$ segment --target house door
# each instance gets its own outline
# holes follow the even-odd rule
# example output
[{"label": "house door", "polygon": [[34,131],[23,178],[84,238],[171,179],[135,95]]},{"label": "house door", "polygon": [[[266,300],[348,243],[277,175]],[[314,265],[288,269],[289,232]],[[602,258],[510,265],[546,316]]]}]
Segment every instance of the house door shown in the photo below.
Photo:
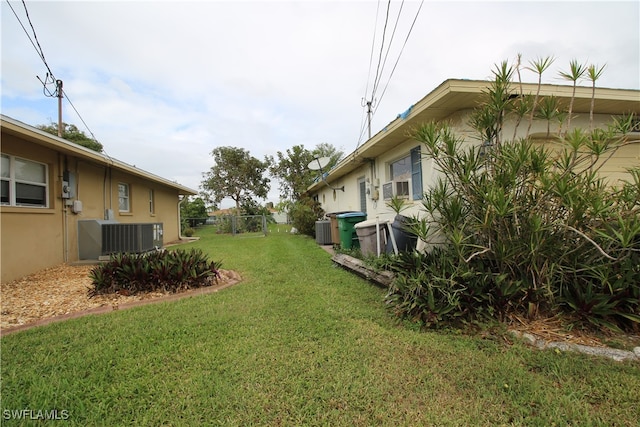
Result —
[{"label": "house door", "polygon": [[367,211],[366,194],[366,188],[365,179],[361,177],[358,181],[359,194],[360,204],[360,211],[364,213],[368,212]]}]

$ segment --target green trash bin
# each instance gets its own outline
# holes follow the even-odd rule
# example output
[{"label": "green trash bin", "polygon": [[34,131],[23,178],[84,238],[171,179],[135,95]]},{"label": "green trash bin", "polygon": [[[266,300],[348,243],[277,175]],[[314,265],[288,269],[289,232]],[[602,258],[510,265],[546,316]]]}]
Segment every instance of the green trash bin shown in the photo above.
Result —
[{"label": "green trash bin", "polygon": [[359,239],[355,230],[355,224],[356,224],[367,219],[366,213],[360,212],[350,212],[337,215],[338,225],[340,237],[340,244],[343,249],[359,248]]}]

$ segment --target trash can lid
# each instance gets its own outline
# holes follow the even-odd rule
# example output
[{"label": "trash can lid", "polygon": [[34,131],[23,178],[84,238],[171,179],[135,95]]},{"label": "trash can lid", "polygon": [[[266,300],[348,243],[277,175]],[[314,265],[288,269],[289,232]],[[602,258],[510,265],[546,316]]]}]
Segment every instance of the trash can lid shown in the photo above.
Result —
[{"label": "trash can lid", "polygon": [[345,213],[337,215],[337,218],[342,218],[361,217],[366,217],[366,213],[360,212],[348,212],[350,213]]},{"label": "trash can lid", "polygon": [[355,212],[353,211],[339,211],[337,212],[328,213],[325,215],[331,218],[332,217],[336,217],[341,214],[350,213]]},{"label": "trash can lid", "polygon": [[376,226],[376,222],[382,227],[389,223],[389,220],[383,220],[369,219],[371,220],[367,220],[360,222],[356,223],[353,228],[359,228],[374,227]]}]

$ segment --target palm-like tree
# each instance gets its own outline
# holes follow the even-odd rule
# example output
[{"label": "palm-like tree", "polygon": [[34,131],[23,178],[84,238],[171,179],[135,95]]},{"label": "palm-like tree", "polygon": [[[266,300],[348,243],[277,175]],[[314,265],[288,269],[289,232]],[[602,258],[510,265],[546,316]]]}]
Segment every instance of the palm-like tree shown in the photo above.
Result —
[{"label": "palm-like tree", "polygon": [[524,68],[531,71],[532,71],[538,75],[538,85],[536,94],[534,99],[533,106],[530,112],[529,122],[526,135],[529,135],[532,124],[534,118],[534,114],[538,104],[540,89],[542,81],[542,74],[551,66],[555,59],[555,58],[548,56],[544,58],[538,58],[537,60],[533,60],[529,62],[530,66]]},{"label": "palm-like tree", "polygon": [[570,128],[573,108],[575,98],[575,94],[578,80],[583,77],[587,69],[584,65],[578,63],[576,59],[570,61],[570,68],[569,72],[559,72],[560,76],[565,79],[573,82],[573,90],[568,112],[567,127],[567,132]]},{"label": "palm-like tree", "polygon": [[592,95],[590,107],[590,130],[593,130],[593,115],[595,100],[595,88],[596,82],[601,76],[606,66],[606,64],[600,67],[592,64],[588,66],[586,73],[587,73],[587,77],[592,83]]}]

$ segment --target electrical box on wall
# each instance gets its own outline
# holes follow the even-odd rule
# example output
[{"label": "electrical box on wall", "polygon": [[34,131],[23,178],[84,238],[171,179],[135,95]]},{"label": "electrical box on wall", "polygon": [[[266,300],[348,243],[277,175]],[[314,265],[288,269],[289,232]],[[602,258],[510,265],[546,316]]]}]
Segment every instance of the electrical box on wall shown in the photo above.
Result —
[{"label": "electrical box on wall", "polygon": [[72,196],[71,195],[70,189],[68,181],[63,181],[62,184],[62,193],[61,197],[64,199],[68,199]]},{"label": "electrical box on wall", "polygon": [[74,200],[73,203],[72,208],[72,212],[78,214],[82,212],[83,208],[83,206],[82,201],[78,200]]},{"label": "electrical box on wall", "polygon": [[65,171],[63,174],[62,191],[62,198],[67,199],[75,197],[76,179],[74,172]]}]

